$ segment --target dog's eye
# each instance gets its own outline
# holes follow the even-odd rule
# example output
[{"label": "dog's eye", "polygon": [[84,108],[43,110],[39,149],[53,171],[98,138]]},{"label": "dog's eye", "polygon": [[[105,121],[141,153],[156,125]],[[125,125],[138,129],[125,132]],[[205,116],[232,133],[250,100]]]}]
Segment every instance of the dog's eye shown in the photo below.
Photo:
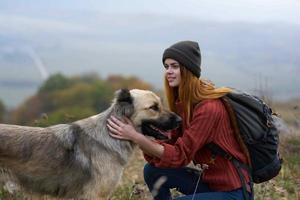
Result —
[{"label": "dog's eye", "polygon": [[155,111],[159,111],[159,109],[158,105],[153,105],[148,108]]}]

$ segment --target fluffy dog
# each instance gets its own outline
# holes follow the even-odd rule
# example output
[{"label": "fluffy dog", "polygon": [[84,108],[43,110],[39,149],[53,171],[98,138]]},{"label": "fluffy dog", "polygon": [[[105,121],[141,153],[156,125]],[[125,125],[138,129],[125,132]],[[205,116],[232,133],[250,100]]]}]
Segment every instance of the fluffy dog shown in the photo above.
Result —
[{"label": "fluffy dog", "polygon": [[124,168],[132,152],[135,145],[128,141],[114,139],[108,133],[106,122],[109,117],[113,115],[121,119],[125,117],[131,119],[136,128],[146,135],[149,135],[161,139],[165,137],[160,130],[166,131],[177,127],[180,122],[180,118],[175,114],[163,108],[160,98],[152,92],[144,90],[128,90],[124,89],[116,92],[114,101],[108,109],[97,115],[68,124],[62,124],[51,126],[45,128],[18,126],[14,125],[0,124],[0,167],[7,176],[8,180],[13,182],[26,193],[39,197],[41,195],[48,195],[55,198],[72,199],[107,199],[117,184],[122,174]]}]

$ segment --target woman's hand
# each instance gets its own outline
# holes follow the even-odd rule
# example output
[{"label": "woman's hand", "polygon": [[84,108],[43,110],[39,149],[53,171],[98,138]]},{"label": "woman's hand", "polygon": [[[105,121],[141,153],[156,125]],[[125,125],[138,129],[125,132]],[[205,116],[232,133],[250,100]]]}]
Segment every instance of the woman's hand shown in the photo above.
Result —
[{"label": "woman's hand", "polygon": [[115,138],[119,139],[135,141],[136,137],[141,134],[136,131],[134,127],[132,122],[127,118],[125,118],[125,123],[113,116],[111,116],[107,121],[107,126],[109,130],[110,135]]},{"label": "woman's hand", "polygon": [[142,134],[137,132],[134,127],[131,121],[127,118],[125,118],[125,123],[113,116],[111,116],[107,121],[107,126],[109,130],[109,134],[113,137],[118,139],[129,140],[139,145],[139,146],[146,154],[160,158],[163,154],[164,150],[164,148],[162,145],[158,144],[147,138]]}]

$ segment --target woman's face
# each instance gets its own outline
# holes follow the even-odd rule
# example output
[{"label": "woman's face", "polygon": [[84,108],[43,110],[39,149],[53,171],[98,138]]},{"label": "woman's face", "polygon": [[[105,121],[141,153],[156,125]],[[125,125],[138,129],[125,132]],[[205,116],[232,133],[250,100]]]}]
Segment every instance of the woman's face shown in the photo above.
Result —
[{"label": "woman's face", "polygon": [[165,69],[165,75],[167,80],[170,87],[178,87],[180,83],[181,80],[180,65],[176,60],[169,58],[167,58],[164,63]]}]

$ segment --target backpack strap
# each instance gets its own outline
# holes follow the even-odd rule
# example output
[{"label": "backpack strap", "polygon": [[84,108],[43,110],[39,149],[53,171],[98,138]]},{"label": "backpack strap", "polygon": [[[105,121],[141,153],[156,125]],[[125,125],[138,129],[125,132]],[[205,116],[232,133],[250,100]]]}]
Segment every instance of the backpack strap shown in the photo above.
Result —
[{"label": "backpack strap", "polygon": [[238,125],[237,120],[236,114],[231,105],[228,98],[229,97],[223,96],[221,99],[229,116],[231,125],[232,126],[235,137],[243,152],[246,156],[247,160],[247,164],[248,163],[250,167],[251,165],[251,160],[249,152],[247,147],[240,133],[240,130]]},{"label": "backpack strap", "polygon": [[253,200],[254,198],[253,183],[251,173],[251,168],[247,165],[241,162],[235,158],[235,157],[228,153],[222,148],[218,145],[212,142],[213,143],[206,144],[205,147],[206,147],[210,150],[212,154],[212,158],[214,158],[218,155],[228,160],[233,164],[236,169],[242,184],[243,193],[244,199],[248,200],[247,188],[247,184],[244,176],[242,172],[242,169],[245,169],[249,175],[250,181],[251,198],[249,199]]}]

